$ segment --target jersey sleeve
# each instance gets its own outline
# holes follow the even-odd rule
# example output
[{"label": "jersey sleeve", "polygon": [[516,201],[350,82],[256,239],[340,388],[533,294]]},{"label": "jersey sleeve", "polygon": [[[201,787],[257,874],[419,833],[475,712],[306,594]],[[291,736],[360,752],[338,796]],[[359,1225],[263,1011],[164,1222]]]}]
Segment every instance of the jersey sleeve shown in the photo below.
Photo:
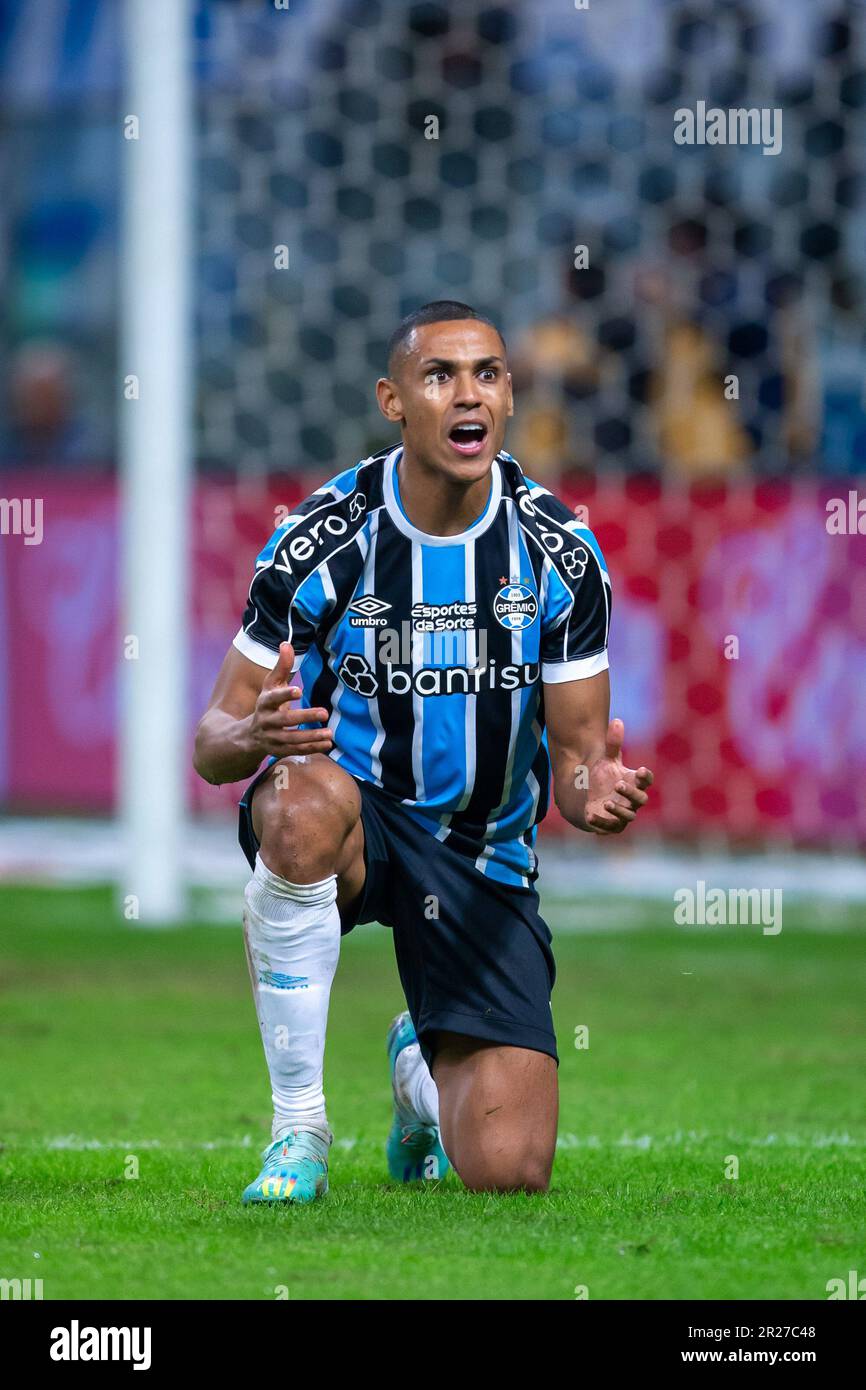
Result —
[{"label": "jersey sleeve", "polygon": [[541,677],[543,682],[556,683],[588,678],[608,669],[608,641],[611,607],[611,590],[609,574],[598,543],[589,528],[576,521],[564,504],[559,503],[546,521],[548,539],[541,598],[542,620],[541,655]]},{"label": "jersey sleeve", "polygon": [[377,505],[380,492],[381,455],[372,455],[319,486],[279,526],[257,558],[241,626],[233,641],[235,648],[252,661],[271,670],[275,666],[281,642],[291,641],[298,661],[334,623],[334,614],[348,603],[364,563],[369,544],[365,532],[369,505]]},{"label": "jersey sleeve", "polygon": [[281,641],[290,641],[294,647],[297,669],[300,659],[313,644],[319,627],[332,606],[332,598],[326,591],[323,576],[297,560],[296,555],[306,553],[297,547],[292,554],[292,529],[303,516],[294,516],[276,530],[258,557],[240,629],[233,640],[233,645],[243,655],[257,664],[272,669],[276,662]]}]

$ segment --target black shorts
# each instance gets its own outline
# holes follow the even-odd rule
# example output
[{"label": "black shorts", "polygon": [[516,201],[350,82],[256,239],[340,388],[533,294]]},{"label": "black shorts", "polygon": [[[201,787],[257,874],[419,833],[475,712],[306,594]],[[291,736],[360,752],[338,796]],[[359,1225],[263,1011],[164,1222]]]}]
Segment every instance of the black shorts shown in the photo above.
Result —
[{"label": "black shorts", "polygon": [[[425,1057],[430,1063],[432,1034],[444,1030],[546,1053],[558,1061],[550,1002],[555,975],[550,932],[540,913],[536,889],[507,886],[480,873],[474,863],[416,823],[399,803],[372,784],[355,778],[361,794],[366,876],[363,891],[341,923],[344,934],[363,923],[376,921],[393,929],[398,968],[407,1003]],[[254,789],[270,769],[266,767],[248,787],[240,804],[239,840],[252,868],[258,848],[250,810]]]}]

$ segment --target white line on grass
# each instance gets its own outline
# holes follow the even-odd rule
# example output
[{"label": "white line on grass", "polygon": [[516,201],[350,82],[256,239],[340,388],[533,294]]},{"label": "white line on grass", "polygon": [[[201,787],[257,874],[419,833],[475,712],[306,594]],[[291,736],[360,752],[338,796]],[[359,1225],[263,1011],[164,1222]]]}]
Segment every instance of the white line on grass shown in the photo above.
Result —
[{"label": "white line on grass", "polygon": [[[597,1149],[620,1148],[642,1151],[664,1148],[673,1148],[720,1141],[756,1147],[819,1149],[836,1148],[866,1148],[866,1138],[858,1138],[845,1132],[809,1135],[790,1133],[773,1133],[761,1136],[737,1136],[700,1131],[677,1131],[667,1135],[631,1134],[626,1133],[615,1138],[567,1133],[558,1136],[557,1147],[563,1149]],[[126,1140],[103,1140],[70,1134],[10,1147],[28,1148],[41,1151],[121,1151],[133,1153],[140,1150],[192,1151],[210,1151],[220,1149],[248,1149],[258,1147],[264,1140],[254,1141],[250,1134],[237,1138],[222,1138],[204,1142],[184,1141],[170,1142],[158,1139]],[[334,1147],[350,1151],[361,1142],[358,1137],[335,1138]]]},{"label": "white line on grass", "polygon": [[[707,845],[691,851],[668,846],[645,833],[637,850],[632,841],[609,845],[601,854],[593,837],[541,835],[537,847],[540,858],[539,888],[551,897],[584,899],[593,896],[670,902],[675,890],[699,878],[716,887],[774,886],[783,889],[786,899],[816,902],[818,906],[844,902],[866,903],[866,864],[853,843],[834,853],[792,852],[781,846],[762,853],[726,854],[723,848]],[[124,861],[121,827],[117,821],[62,817],[7,817],[0,826],[0,882],[93,884],[117,881]],[[186,827],[183,847],[185,871],[189,885],[216,891],[216,905],[234,921],[238,920],[247,870],[235,841],[233,819],[190,819]]]}]

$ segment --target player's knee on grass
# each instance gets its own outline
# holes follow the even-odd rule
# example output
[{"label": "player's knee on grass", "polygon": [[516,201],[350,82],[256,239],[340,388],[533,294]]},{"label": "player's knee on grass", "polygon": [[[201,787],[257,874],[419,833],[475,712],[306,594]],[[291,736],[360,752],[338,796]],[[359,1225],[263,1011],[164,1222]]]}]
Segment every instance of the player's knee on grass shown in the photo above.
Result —
[{"label": "player's knee on grass", "polygon": [[442,1143],[456,1172],[469,1190],[508,1192],[519,1191],[540,1192],[547,1191],[554,1155],[558,1107],[556,1065],[552,1058],[529,1049],[493,1044],[477,1039],[442,1032],[438,1034],[433,1073],[439,1093]]},{"label": "player's knee on grass", "polygon": [[284,759],[274,765],[271,775],[256,793],[253,804],[253,821],[263,860],[271,871],[292,882],[316,881],[343,870],[347,847],[359,822],[361,806],[360,794],[355,781],[324,754],[312,754],[302,760]]},{"label": "player's knee on grass", "polygon": [[503,1123],[490,1123],[490,1117],[482,1113],[471,1118],[465,1115],[452,1126],[450,1135],[444,1126],[442,1134],[443,1145],[456,1171],[466,1187],[473,1191],[512,1192],[544,1192],[548,1189],[554,1154],[555,1136],[538,1135],[522,1116],[512,1115]]},{"label": "player's knee on grass", "polygon": [[522,1191],[540,1193],[548,1190],[553,1155],[518,1143],[512,1151],[503,1152],[500,1148],[485,1150],[485,1144],[460,1145],[460,1160],[450,1159],[464,1184],[470,1191],[507,1193]]}]

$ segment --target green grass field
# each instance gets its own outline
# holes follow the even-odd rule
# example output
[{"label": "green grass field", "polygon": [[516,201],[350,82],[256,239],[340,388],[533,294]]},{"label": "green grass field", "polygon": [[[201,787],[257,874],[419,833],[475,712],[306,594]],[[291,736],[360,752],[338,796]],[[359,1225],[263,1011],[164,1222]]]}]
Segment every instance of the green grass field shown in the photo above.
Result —
[{"label": "green grass field", "polygon": [[[555,935],[568,907],[551,914],[560,974],[554,1001],[561,1055],[560,1141],[550,1194],[542,1197],[468,1195],[454,1176],[420,1190],[397,1189],[388,1181],[382,1149],[390,1117],[384,1030],[402,1002],[388,931],[361,927],[346,939],[332,1005],[325,1085],[334,1135],[329,1196],[311,1208],[242,1209],[239,1199],[269,1132],[268,1090],[239,931],[203,924],[154,933],[116,923],[107,891],[0,890],[2,1105],[0,1278],[42,1278],[45,1298],[197,1298],[290,1299],[573,1299],[578,1285],[593,1299],[824,1299],[827,1280],[866,1269],[866,1114],[864,1110],[866,923],[849,912],[833,931],[810,929],[808,913],[787,908],[782,934],[765,938],[758,928],[672,928],[669,910],[647,907],[643,930]],[[574,1048],[576,1026],[589,1025],[589,1049]],[[724,1176],[731,1155],[739,1160],[739,1178]]]}]

